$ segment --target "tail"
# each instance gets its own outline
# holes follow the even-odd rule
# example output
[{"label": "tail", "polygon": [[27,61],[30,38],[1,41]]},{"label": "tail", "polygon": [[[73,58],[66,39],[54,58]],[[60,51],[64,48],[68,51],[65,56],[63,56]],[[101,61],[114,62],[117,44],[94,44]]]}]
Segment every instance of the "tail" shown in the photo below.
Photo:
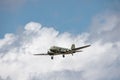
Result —
[{"label": "tail", "polygon": [[71,46],[71,50],[75,49],[75,44],[72,44]]}]

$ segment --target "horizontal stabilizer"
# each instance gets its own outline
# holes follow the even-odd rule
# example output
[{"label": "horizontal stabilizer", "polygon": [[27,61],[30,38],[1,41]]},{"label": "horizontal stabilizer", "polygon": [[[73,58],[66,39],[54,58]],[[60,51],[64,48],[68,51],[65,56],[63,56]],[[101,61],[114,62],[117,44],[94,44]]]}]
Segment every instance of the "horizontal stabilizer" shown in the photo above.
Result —
[{"label": "horizontal stabilizer", "polygon": [[77,52],[84,52],[80,50],[81,51],[74,51]]}]

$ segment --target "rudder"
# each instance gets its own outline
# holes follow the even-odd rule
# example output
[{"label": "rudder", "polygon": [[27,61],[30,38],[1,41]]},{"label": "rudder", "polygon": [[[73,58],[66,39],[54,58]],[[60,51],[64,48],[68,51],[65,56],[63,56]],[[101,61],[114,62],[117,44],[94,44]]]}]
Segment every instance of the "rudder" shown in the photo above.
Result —
[{"label": "rudder", "polygon": [[71,46],[71,50],[75,49],[75,44],[72,44]]}]

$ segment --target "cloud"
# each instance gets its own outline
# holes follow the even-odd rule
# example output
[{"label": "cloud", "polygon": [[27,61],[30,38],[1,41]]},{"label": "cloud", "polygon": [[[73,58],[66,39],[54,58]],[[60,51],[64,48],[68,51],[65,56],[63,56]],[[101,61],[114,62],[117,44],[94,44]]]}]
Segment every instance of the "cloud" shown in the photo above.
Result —
[{"label": "cloud", "polygon": [[[45,27],[40,24],[41,23],[33,22],[29,22],[29,23],[25,25],[24,31],[19,34],[6,34],[4,38],[0,40],[0,79],[7,80],[55,80],[79,80],[107,80],[105,79],[111,80],[116,79],[114,80],[119,80],[120,78],[120,71],[119,73],[120,67],[120,52],[119,54],[120,48],[119,28],[119,24],[120,18],[119,20],[119,15],[114,14],[106,15],[108,14],[104,14],[94,17],[91,26],[91,31],[74,36],[71,34],[66,32],[64,33],[58,33],[60,32],[51,27]],[[77,45],[75,46],[80,46],[88,44],[91,44],[92,46],[83,50],[83,52],[76,54],[74,54],[74,56],[70,55],[66,55],[65,59],[60,56],[55,56],[54,60],[50,60],[50,56],[34,56],[31,54],[42,53],[46,53],[50,46],[55,45],[63,47],[70,48],[70,47],[73,42]]]},{"label": "cloud", "polygon": [[117,36],[119,36],[120,26],[120,15],[117,13],[109,13],[108,15],[108,12],[101,15],[98,15],[93,18],[91,25],[91,31],[90,32],[91,36],[89,36],[93,39],[91,40],[95,39],[98,40],[96,39],[100,40],[99,39],[105,40],[102,42],[109,42],[107,41],[111,42],[115,42],[120,40],[120,37]]}]

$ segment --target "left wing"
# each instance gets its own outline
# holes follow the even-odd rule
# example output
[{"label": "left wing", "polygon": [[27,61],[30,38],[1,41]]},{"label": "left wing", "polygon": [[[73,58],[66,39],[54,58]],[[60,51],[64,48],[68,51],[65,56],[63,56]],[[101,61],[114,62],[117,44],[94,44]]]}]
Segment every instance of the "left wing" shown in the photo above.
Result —
[{"label": "left wing", "polygon": [[48,54],[32,54],[35,55],[50,55]]},{"label": "left wing", "polygon": [[85,48],[90,46],[92,45],[88,45],[84,46],[72,49],[73,50],[77,50]]}]

